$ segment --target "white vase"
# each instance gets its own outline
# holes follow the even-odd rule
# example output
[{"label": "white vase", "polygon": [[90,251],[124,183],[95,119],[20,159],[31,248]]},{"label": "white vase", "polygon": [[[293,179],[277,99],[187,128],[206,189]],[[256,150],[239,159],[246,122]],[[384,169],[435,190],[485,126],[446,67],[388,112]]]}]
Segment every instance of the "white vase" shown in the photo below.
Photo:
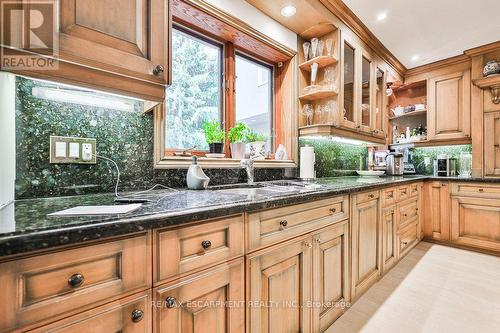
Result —
[{"label": "white vase", "polygon": [[260,160],[265,159],[266,155],[266,150],[265,148],[266,142],[262,141],[258,141],[256,142],[252,142],[248,145],[250,145],[250,158]]},{"label": "white vase", "polygon": [[231,155],[233,159],[244,159],[245,157],[246,144],[242,142],[237,142],[239,143],[230,143],[230,145]]}]

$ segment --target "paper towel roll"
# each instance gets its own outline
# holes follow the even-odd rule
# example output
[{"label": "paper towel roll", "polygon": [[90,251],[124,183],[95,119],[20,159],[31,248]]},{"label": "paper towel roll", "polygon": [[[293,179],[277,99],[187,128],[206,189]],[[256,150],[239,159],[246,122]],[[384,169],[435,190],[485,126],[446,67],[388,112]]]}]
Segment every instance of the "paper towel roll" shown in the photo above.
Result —
[{"label": "paper towel roll", "polygon": [[300,178],[303,179],[314,179],[315,177],[315,160],[314,147],[310,147],[306,146],[307,147],[301,147],[300,150]]}]

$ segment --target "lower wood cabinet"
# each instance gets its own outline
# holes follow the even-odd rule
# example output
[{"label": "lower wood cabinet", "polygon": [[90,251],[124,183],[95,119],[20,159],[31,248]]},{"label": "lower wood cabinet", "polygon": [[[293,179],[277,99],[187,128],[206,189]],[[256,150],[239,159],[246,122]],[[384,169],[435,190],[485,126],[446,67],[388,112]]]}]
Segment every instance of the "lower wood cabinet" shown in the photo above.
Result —
[{"label": "lower wood cabinet", "polygon": [[308,235],[258,252],[247,259],[247,299],[249,303],[247,315],[247,332],[263,333],[298,332],[306,333],[311,331],[311,307],[304,303],[311,300],[312,266],[312,254],[313,240],[312,236]]},{"label": "lower wood cabinet", "polygon": [[416,217],[408,223],[407,223],[398,231],[397,244],[397,255],[398,261],[402,257],[408,252],[420,241],[419,236],[419,231],[420,227],[418,221],[418,217]]},{"label": "lower wood cabinet", "polygon": [[346,305],[350,300],[350,287],[347,282],[349,278],[349,221],[346,220],[331,227],[324,228],[313,236],[313,265],[312,269],[313,305],[313,318],[312,320],[313,332],[322,332],[328,328],[346,309]]},{"label": "lower wood cabinet", "polygon": [[351,297],[354,299],[358,297],[379,279],[381,271],[381,236],[379,219],[380,207],[378,192],[368,194],[369,200],[365,201],[366,194],[352,195],[352,210],[351,231],[352,245],[351,249],[352,265]]},{"label": "lower wood cabinet", "polygon": [[119,300],[62,320],[35,330],[29,332],[44,333],[49,332],[72,333],[90,332],[95,333],[107,333],[111,332],[132,333],[147,333],[152,332],[151,300],[150,291],[145,292],[127,297]]},{"label": "lower wood cabinet", "polygon": [[492,199],[465,197],[452,197],[451,241],[454,243],[486,250],[500,251],[500,199]]},{"label": "lower wood cabinet", "polygon": [[424,226],[424,237],[430,239],[445,241],[450,241],[450,194],[448,182],[434,181],[436,182],[430,182],[425,184],[424,207],[425,205]]},{"label": "lower wood cabinet", "polygon": [[236,333],[245,331],[244,318],[245,307],[244,298],[244,275],[243,260],[242,258],[227,264],[223,264],[198,274],[181,279],[155,289],[155,300],[153,308],[155,332],[205,332]]},{"label": "lower wood cabinet", "polygon": [[397,261],[397,241],[396,237],[397,233],[397,217],[396,208],[393,206],[384,209],[382,213],[382,271],[385,272],[389,270]]}]

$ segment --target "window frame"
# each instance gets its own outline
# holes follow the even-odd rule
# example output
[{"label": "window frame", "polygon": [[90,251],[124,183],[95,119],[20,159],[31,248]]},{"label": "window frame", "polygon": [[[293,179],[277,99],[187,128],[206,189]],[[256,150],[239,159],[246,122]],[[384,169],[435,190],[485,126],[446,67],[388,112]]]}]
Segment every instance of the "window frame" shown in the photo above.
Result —
[{"label": "window frame", "polygon": [[[198,40],[204,43],[220,48],[220,56],[219,60],[221,71],[219,78],[220,97],[219,118],[224,127],[227,117],[226,106],[225,87],[226,57],[226,44],[216,39],[210,37],[180,24],[174,23],[172,29],[172,34],[175,29],[183,34]],[[165,156],[174,156],[176,152],[181,152],[190,147],[184,148],[170,148],[164,147],[165,152]],[[209,150],[191,150],[191,154],[198,156],[204,156]],[[165,112],[168,112],[168,104],[165,99]],[[165,133],[165,145],[166,143],[166,131]],[[166,96],[168,96],[168,87],[167,89]],[[165,115],[165,122],[167,121],[167,117]],[[166,130],[166,123],[165,126],[165,132]]]}]

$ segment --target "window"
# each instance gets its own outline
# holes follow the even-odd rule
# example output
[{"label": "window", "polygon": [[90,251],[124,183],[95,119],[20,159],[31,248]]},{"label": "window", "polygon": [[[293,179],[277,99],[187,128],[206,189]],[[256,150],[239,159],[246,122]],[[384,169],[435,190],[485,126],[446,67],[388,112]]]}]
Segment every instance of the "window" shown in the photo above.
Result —
[{"label": "window", "polygon": [[236,92],[235,97],[236,101],[235,114],[236,122],[242,122],[248,125],[250,129],[258,133],[266,135],[269,145],[272,141],[273,127],[273,67],[241,54],[237,54],[235,62],[236,80]]},{"label": "window", "polygon": [[172,84],[167,91],[166,132],[165,143],[166,149],[186,149],[191,148],[202,151],[209,150],[202,129],[202,125],[205,121],[218,120],[223,122],[223,100],[222,95],[223,49],[222,45],[205,38],[197,36],[183,29],[175,28],[172,33]]}]

